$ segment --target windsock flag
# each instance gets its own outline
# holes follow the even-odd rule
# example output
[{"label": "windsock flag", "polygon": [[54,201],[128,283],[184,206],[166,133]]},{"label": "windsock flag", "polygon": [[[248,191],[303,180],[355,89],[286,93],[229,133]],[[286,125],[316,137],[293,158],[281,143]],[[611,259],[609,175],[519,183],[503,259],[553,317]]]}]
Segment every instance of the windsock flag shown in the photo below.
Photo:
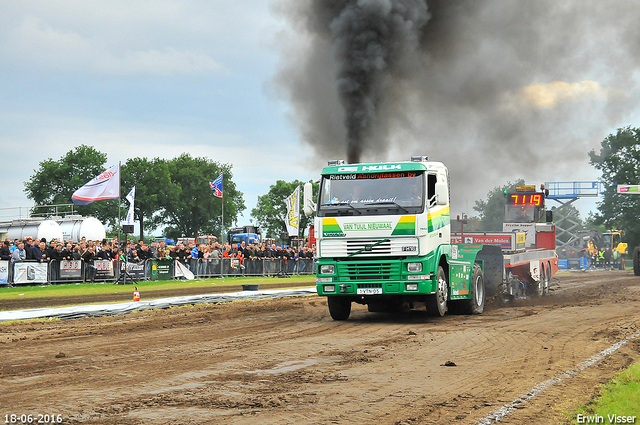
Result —
[{"label": "windsock flag", "polygon": [[72,196],[72,202],[76,205],[86,205],[95,201],[111,199],[119,199],[120,196],[119,191],[120,182],[119,169],[119,164],[118,164],[105,171],[74,192]]},{"label": "windsock flag", "polygon": [[125,224],[128,225],[133,225],[134,223],[134,212],[135,190],[135,185],[131,190],[126,196],[127,200],[130,204],[127,215],[125,220]]},{"label": "windsock flag", "polygon": [[212,190],[214,190],[214,196],[222,198],[223,196],[223,174],[220,174],[218,178],[217,178],[213,181],[209,183]]}]

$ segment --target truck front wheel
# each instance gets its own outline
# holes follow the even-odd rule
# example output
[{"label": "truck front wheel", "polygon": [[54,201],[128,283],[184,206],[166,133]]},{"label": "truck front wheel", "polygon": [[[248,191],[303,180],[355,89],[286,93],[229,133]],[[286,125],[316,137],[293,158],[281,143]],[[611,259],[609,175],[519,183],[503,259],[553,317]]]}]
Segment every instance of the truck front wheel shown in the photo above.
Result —
[{"label": "truck front wheel", "polygon": [[447,310],[447,305],[449,290],[448,282],[443,268],[439,265],[437,275],[437,286],[436,293],[428,297],[426,305],[428,313],[433,316],[444,316]]},{"label": "truck front wheel", "polygon": [[640,276],[640,247],[635,247],[633,253],[633,265],[634,275],[636,276]]},{"label": "truck front wheel", "polygon": [[347,320],[350,315],[351,309],[351,301],[347,298],[336,296],[328,296],[328,305],[330,314],[333,320]]}]

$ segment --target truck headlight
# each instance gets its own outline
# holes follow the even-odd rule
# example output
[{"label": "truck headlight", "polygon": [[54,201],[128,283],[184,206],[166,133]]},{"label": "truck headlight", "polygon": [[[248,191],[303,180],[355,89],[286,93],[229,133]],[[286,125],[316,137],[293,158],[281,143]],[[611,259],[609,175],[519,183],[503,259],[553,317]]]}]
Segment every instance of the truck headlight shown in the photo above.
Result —
[{"label": "truck headlight", "polygon": [[422,263],[407,263],[407,268],[408,272],[421,272],[423,268],[422,267]]},{"label": "truck headlight", "polygon": [[406,290],[409,291],[418,291],[418,284],[416,283],[407,283],[406,286]]},{"label": "truck headlight", "polygon": [[323,287],[323,291],[326,292],[335,292],[335,285],[324,285]]},{"label": "truck headlight", "polygon": [[334,274],[335,268],[335,266],[333,265],[321,265],[320,268],[320,274]]}]

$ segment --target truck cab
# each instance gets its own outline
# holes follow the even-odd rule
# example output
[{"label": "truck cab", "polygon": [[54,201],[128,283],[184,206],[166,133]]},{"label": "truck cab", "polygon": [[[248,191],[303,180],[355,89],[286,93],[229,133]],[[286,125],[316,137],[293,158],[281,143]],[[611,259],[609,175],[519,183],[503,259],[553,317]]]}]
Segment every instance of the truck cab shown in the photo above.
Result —
[{"label": "truck cab", "polygon": [[[311,183],[305,185],[304,209],[306,214],[316,213],[314,225],[317,253],[317,289],[319,295],[328,297],[329,309],[334,320],[345,320],[349,315],[352,302],[367,304],[370,311],[380,311],[406,303],[425,303],[428,311],[440,316],[447,312],[448,301],[461,300],[469,301],[472,297],[469,287],[474,269],[475,254],[481,247],[470,248],[468,256],[463,260],[465,249],[450,243],[449,177],[447,168],[440,162],[428,161],[426,156],[417,156],[406,162],[355,164],[346,164],[342,161],[333,161],[322,170],[317,203],[311,200]],[[484,303],[484,286],[480,300],[475,299],[474,310],[481,310]]]}]

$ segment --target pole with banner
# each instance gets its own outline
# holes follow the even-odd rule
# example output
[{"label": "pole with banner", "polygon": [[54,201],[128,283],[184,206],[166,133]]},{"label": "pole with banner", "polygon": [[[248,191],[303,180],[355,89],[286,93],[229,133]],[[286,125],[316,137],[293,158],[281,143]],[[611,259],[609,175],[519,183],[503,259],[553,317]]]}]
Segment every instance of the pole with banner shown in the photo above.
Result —
[{"label": "pole with banner", "polygon": [[209,182],[211,188],[214,192],[214,196],[221,198],[222,203],[221,214],[222,212],[221,221],[221,235],[220,240],[223,241],[224,239],[224,208],[223,185],[223,175],[222,173],[213,181]]}]

